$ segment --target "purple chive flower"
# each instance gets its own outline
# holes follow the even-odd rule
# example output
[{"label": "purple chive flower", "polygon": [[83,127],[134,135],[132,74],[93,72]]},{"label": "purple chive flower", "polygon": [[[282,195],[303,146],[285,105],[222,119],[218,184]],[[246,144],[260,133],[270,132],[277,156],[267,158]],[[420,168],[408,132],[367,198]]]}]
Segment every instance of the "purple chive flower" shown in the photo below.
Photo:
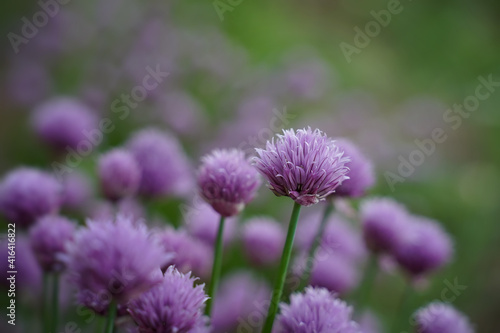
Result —
[{"label": "purple chive flower", "polygon": [[363,333],[382,333],[381,324],[379,320],[375,315],[374,313],[367,311],[366,311],[359,317],[358,321],[360,328]]},{"label": "purple chive flower", "polygon": [[277,140],[268,141],[265,149],[256,149],[259,156],[254,159],[257,169],[270,181],[268,186],[276,196],[289,196],[300,205],[309,206],[323,200],[335,190],[347,178],[348,168],[344,165],[349,162],[349,158],[343,156],[343,152],[336,146],[333,140],[327,137],[324,133],[317,129],[313,131],[309,128],[295,131],[292,129],[283,131],[283,135],[279,135]]},{"label": "purple chive flower", "polygon": [[212,317],[213,332],[226,332],[230,331],[245,332],[255,332],[260,327],[255,327],[256,322],[263,323],[269,304],[269,297],[271,293],[271,289],[265,282],[255,279],[250,273],[244,272],[236,272],[226,277],[222,281],[215,300]]},{"label": "purple chive flower", "polygon": [[[193,206],[190,208],[185,217],[186,228],[190,234],[211,246],[215,243],[219,224],[220,217],[209,205],[204,202],[195,202]],[[223,242],[224,246],[228,245],[234,238],[236,233],[236,226],[237,222],[235,218],[228,218],[225,222],[223,233]]]},{"label": "purple chive flower", "polygon": [[453,248],[451,239],[444,229],[435,221],[422,217],[413,216],[410,221],[408,231],[402,241],[395,250],[395,257],[398,263],[408,272],[415,277],[437,269],[448,263],[451,259],[453,254]]},{"label": "purple chive flower", "polygon": [[434,302],[421,309],[415,314],[417,327],[416,332],[419,333],[475,333],[469,321],[465,316],[450,305],[439,302]]},{"label": "purple chive flower", "polygon": [[68,97],[56,97],[45,102],[38,106],[34,111],[32,120],[34,129],[37,135],[45,142],[56,149],[62,150],[68,147],[73,149],[77,149],[80,142],[84,140],[88,140],[87,137],[91,131],[97,128],[97,118],[93,111],[76,99]]},{"label": "purple chive flower", "polygon": [[246,204],[252,200],[260,184],[260,179],[258,173],[245,157],[245,152],[235,149],[229,150],[216,150],[202,158],[202,164],[199,169],[198,174],[198,185],[201,197],[212,206],[214,210],[224,217],[229,217],[239,214]]},{"label": "purple chive flower", "polygon": [[362,222],[363,234],[366,246],[373,252],[377,253],[386,252],[392,253],[401,241],[408,229],[408,224],[409,214],[404,206],[391,199],[385,198],[368,199],[361,205],[360,212]]},{"label": "purple chive flower", "polygon": [[138,132],[129,140],[128,147],[138,162],[141,170],[141,180],[139,189],[139,193],[146,196],[155,197],[169,195],[182,195],[189,191],[192,186],[191,174],[192,172],[190,164],[179,142],[169,134],[155,129],[146,129]]},{"label": "purple chive flower", "polygon": [[47,214],[56,213],[60,206],[62,188],[55,178],[46,172],[31,168],[18,168],[7,174],[0,185],[0,212],[11,222],[19,224],[20,227],[27,227],[35,222],[37,218]]},{"label": "purple chive flower", "polygon": [[349,179],[344,181],[336,190],[335,195],[350,197],[358,197],[363,196],[368,189],[374,185],[375,181],[375,177],[372,163],[359,149],[354,143],[346,139],[339,139],[335,141],[338,147],[344,151],[345,155],[350,157],[351,161],[346,164],[349,169]]},{"label": "purple chive flower", "polygon": [[205,114],[201,105],[193,97],[186,93],[181,91],[172,91],[160,97],[158,102],[159,107],[162,111],[162,117],[166,124],[176,132],[185,135],[192,135],[197,133],[201,128],[201,124],[203,123]]},{"label": "purple chive flower", "polygon": [[304,293],[297,293],[292,295],[290,299],[290,305],[284,304],[280,304],[281,313],[277,318],[278,328],[275,333],[286,333],[290,332],[299,333],[325,333],[329,332],[342,333],[362,333],[357,324],[351,319],[352,315],[352,308],[336,297],[326,289],[307,287]]},{"label": "purple chive flower", "polygon": [[66,245],[72,241],[76,229],[74,223],[66,218],[61,216],[45,216],[38,220],[35,225],[31,228],[29,233],[31,246],[39,263],[44,271],[51,272],[62,272],[65,268],[64,260],[62,260],[63,256],[66,252]]},{"label": "purple chive flower", "polygon": [[77,287],[77,298],[80,303],[101,314],[106,313],[111,301],[116,300],[118,304],[122,305],[134,297],[149,289],[161,281],[160,268],[168,258],[159,244],[155,242],[144,225],[135,223],[130,219],[118,216],[116,221],[87,222],[87,227],[80,230],[75,234],[74,241],[69,244],[67,260],[70,280]]},{"label": "purple chive flower", "polygon": [[65,176],[63,180],[62,199],[62,206],[72,209],[77,209],[82,208],[89,201],[92,196],[92,190],[91,181],[88,176],[80,172],[74,171]]},{"label": "purple chive flower", "polygon": [[98,165],[98,172],[102,190],[105,197],[112,201],[116,201],[126,197],[134,195],[139,188],[141,176],[141,170],[133,155],[127,151],[122,149],[115,149],[101,156]]},{"label": "purple chive flower", "polygon": [[254,264],[261,265],[272,264],[280,260],[285,241],[285,233],[281,225],[272,219],[268,218],[253,218],[245,223],[242,236],[244,248],[247,255]]},{"label": "purple chive flower", "polygon": [[144,209],[140,202],[132,197],[128,197],[130,198],[125,198],[119,201],[116,206],[108,201],[99,201],[93,202],[87,210],[87,215],[91,220],[96,221],[103,221],[112,220],[118,215],[126,217],[130,219],[135,222],[143,221],[145,217]]},{"label": "purple chive flower", "polygon": [[199,329],[205,321],[203,315],[204,303],[208,298],[204,292],[204,285],[193,286],[196,279],[187,274],[183,274],[178,271],[171,265],[164,274],[162,282],[130,302],[128,311],[133,319],[139,327],[139,332],[144,333],[156,332],[159,333],[191,333],[195,329]]},{"label": "purple chive flower", "polygon": [[169,228],[157,234],[157,237],[166,254],[174,254],[171,260],[164,264],[164,269],[173,264],[180,272],[185,273],[192,272],[196,275],[202,277],[207,277],[210,271],[212,263],[212,249],[205,243],[194,238],[182,230],[176,230]]}]

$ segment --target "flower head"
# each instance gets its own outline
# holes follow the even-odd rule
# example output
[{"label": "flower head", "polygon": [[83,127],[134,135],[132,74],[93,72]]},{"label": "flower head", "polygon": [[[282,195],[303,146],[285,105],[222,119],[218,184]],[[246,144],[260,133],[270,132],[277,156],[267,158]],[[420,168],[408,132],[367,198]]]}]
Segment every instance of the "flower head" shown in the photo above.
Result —
[{"label": "flower head", "polygon": [[68,242],[72,241],[75,231],[75,224],[66,218],[61,216],[49,216],[51,215],[40,218],[30,230],[30,243],[35,255],[43,270],[50,272],[60,272],[65,268],[65,264],[61,256],[66,252],[66,246]]},{"label": "flower head", "polygon": [[285,233],[281,225],[272,219],[268,218],[253,218],[245,223],[242,236],[244,248],[247,255],[254,264],[261,265],[276,263],[280,259],[285,242]]},{"label": "flower head", "polygon": [[80,303],[92,309],[98,313],[105,313],[112,299],[122,305],[132,298],[149,289],[161,280],[158,275],[161,266],[169,259],[160,246],[150,236],[146,227],[122,216],[118,216],[116,221],[87,222],[87,227],[80,230],[76,233],[74,240],[68,247],[68,272],[71,280],[77,289],[77,296]]},{"label": "flower head", "polygon": [[133,155],[127,151],[122,149],[115,149],[101,156],[98,165],[98,172],[102,190],[105,196],[110,200],[115,201],[135,194],[139,187],[141,176],[141,170]]},{"label": "flower head", "polygon": [[19,168],[8,173],[0,185],[0,210],[7,219],[11,222],[17,223],[22,227],[26,227],[34,223],[36,219],[44,215],[57,212],[61,203],[61,193],[62,189],[60,185],[54,177],[47,173],[33,168]]},{"label": "flower head", "polygon": [[447,263],[451,260],[453,253],[453,248],[451,239],[444,229],[437,222],[427,218],[413,216],[408,231],[402,241],[395,250],[395,256],[398,263],[408,272],[414,276],[418,276],[439,268]]},{"label": "flower head", "polygon": [[245,157],[244,152],[236,149],[229,150],[216,150],[202,158],[202,164],[199,169],[198,174],[198,185],[201,197],[213,207],[213,209],[223,216],[227,217],[237,215],[244,207],[248,203],[252,200],[260,184],[260,179],[258,173]]},{"label": "flower head", "polygon": [[415,315],[416,319],[418,333],[473,333],[474,331],[468,319],[461,313],[448,304],[438,302],[434,302],[424,308],[420,309]]},{"label": "flower head", "polygon": [[74,209],[81,208],[92,196],[92,189],[90,185],[91,182],[88,176],[81,172],[73,171],[65,176],[63,180],[62,201],[62,205],[69,208]]},{"label": "flower head", "polygon": [[127,146],[134,156],[139,164],[141,172],[141,178],[139,190],[140,194],[154,197],[168,195],[180,195],[184,194],[190,189],[192,184],[191,177],[192,170],[189,162],[179,142],[173,137],[167,133],[154,129],[146,129],[138,132],[130,139]]},{"label": "flower head", "polygon": [[351,161],[346,164],[349,169],[349,179],[345,180],[335,191],[335,195],[351,197],[359,197],[365,194],[365,193],[375,182],[375,177],[372,163],[359,149],[354,143],[346,139],[338,139],[336,143],[344,153],[345,155],[350,157]]},{"label": "flower head", "polygon": [[364,239],[367,246],[370,250],[376,253],[383,252],[388,252],[392,253],[401,241],[407,231],[408,227],[409,214],[404,206],[391,199],[384,198],[368,199],[361,206],[360,212],[362,221],[363,235]]},{"label": "flower head", "polygon": [[307,287],[304,293],[297,293],[292,295],[290,299],[290,305],[284,304],[280,304],[281,313],[277,318],[278,326],[277,333],[286,333],[290,332],[299,333],[359,333],[361,332],[357,324],[351,319],[352,313],[352,309],[344,302],[336,298],[327,289]]},{"label": "flower head", "polygon": [[79,144],[88,138],[86,136],[93,130],[97,128],[97,118],[93,111],[76,99],[67,97],[57,97],[43,103],[34,110],[32,122],[36,133],[42,140],[56,149],[62,150],[68,147],[74,149],[78,149]]},{"label": "flower head", "polygon": [[187,274],[183,274],[178,271],[171,265],[165,273],[161,283],[130,302],[128,311],[139,327],[139,332],[144,333],[150,333],[154,332],[161,333],[191,333],[195,329],[200,329],[206,319],[203,316],[204,303],[208,299],[204,292],[204,285],[193,286],[196,279]]},{"label": "flower head", "polygon": [[277,140],[268,141],[265,149],[256,149],[259,156],[254,159],[256,167],[268,179],[268,186],[276,196],[288,196],[301,205],[306,206],[315,204],[323,200],[335,190],[347,177],[348,169],[346,164],[350,161],[336,145],[333,140],[327,137],[324,133],[317,129],[313,131],[309,128],[295,131],[292,129],[283,131],[283,135],[278,135]]}]

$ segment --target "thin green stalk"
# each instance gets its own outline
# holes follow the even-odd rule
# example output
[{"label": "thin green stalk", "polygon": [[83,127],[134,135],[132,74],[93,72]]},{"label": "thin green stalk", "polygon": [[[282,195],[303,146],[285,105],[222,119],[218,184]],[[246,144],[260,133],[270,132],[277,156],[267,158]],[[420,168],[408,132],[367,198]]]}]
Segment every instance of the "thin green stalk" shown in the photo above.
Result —
[{"label": "thin green stalk", "polygon": [[206,315],[210,316],[217,287],[219,279],[221,274],[223,245],[223,231],[224,227],[225,217],[221,216],[219,224],[218,232],[216,241],[214,245],[214,258],[212,270],[212,274],[208,290],[208,297],[211,297],[207,300],[206,311]]},{"label": "thin green stalk", "polygon": [[413,290],[411,283],[408,281],[406,284],[404,291],[399,302],[398,308],[396,309],[395,313],[395,317],[393,322],[393,326],[391,332],[397,333],[402,325],[401,323],[404,321],[408,311],[407,310],[409,304],[409,300]]},{"label": "thin green stalk", "polygon": [[294,238],[301,207],[298,203],[295,203],[291,217],[286,240],[281,259],[278,278],[275,285],[265,324],[261,333],[271,333],[275,317],[278,310],[278,305],[282,295],[285,281],[291,256]]},{"label": "thin green stalk", "polygon": [[310,278],[311,272],[314,265],[314,260],[316,252],[321,243],[322,237],[324,233],[328,220],[334,209],[333,202],[330,200],[328,200],[321,220],[320,225],[313,240],[313,242],[308,252],[306,264],[303,274],[302,274],[300,283],[297,291],[301,291],[308,285]]},{"label": "thin green stalk", "polygon": [[58,317],[59,295],[59,277],[58,273],[54,273],[52,276],[52,315],[51,319],[52,323],[51,332],[53,333],[57,332],[58,326]]},{"label": "thin green stalk", "polygon": [[368,261],[366,265],[363,278],[361,282],[356,301],[358,311],[362,311],[366,307],[369,305],[370,298],[371,294],[378,270],[378,258],[376,254],[371,253],[369,257]]},{"label": "thin green stalk", "polygon": [[42,317],[42,323],[43,331],[44,333],[48,333],[50,330],[50,325],[48,311],[49,305],[50,283],[49,275],[47,272],[43,272],[43,280],[42,301],[42,309],[41,313]]},{"label": "thin green stalk", "polygon": [[115,319],[117,311],[117,305],[116,301],[113,300],[110,304],[108,311],[108,315],[107,322],[105,329],[105,333],[113,333],[115,321]]}]

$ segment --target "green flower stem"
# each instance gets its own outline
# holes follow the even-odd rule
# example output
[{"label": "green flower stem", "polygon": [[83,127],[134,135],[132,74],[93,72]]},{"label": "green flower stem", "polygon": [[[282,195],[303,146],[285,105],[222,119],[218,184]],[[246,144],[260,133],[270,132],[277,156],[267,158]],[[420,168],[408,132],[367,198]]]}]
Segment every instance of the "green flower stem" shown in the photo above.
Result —
[{"label": "green flower stem", "polygon": [[303,274],[302,274],[300,283],[297,291],[301,291],[308,285],[310,278],[311,272],[314,265],[314,260],[316,252],[321,243],[322,237],[324,233],[328,220],[334,209],[333,202],[330,200],[328,200],[322,218],[320,225],[317,231],[312,244],[308,252],[306,264]]},{"label": "green flower stem", "polygon": [[294,238],[301,207],[298,203],[295,203],[291,217],[286,240],[281,259],[278,278],[275,285],[265,324],[261,333],[271,333],[275,317],[277,313],[280,300],[282,295],[292,251]]},{"label": "green flower stem", "polygon": [[57,332],[58,326],[58,317],[59,295],[59,277],[58,273],[54,273],[52,276],[52,315],[51,319],[52,323],[51,332]]},{"label": "green flower stem", "polygon": [[406,284],[406,285],[402,295],[400,299],[398,307],[395,312],[395,315],[391,332],[397,333],[399,332],[406,315],[407,315],[409,302],[413,290],[410,280]]},{"label": "green flower stem", "polygon": [[223,231],[224,227],[225,217],[221,216],[219,224],[218,232],[216,241],[214,247],[214,258],[212,270],[212,274],[208,290],[208,297],[211,297],[207,300],[206,309],[206,314],[210,317],[217,287],[218,283],[221,273],[222,260],[223,240]]},{"label": "green flower stem", "polygon": [[47,272],[43,272],[43,280],[42,301],[42,309],[41,313],[42,317],[42,323],[43,331],[44,333],[48,333],[50,330],[50,325],[48,312],[49,304],[50,282],[49,275]]},{"label": "green flower stem", "polygon": [[378,255],[371,253],[365,268],[364,275],[360,285],[360,288],[358,292],[356,302],[358,311],[362,312],[364,308],[368,307],[370,299],[371,293],[378,271]]},{"label": "green flower stem", "polygon": [[114,329],[115,319],[117,311],[117,305],[116,301],[113,300],[110,304],[108,311],[108,315],[107,322],[105,329],[105,333],[113,333]]}]

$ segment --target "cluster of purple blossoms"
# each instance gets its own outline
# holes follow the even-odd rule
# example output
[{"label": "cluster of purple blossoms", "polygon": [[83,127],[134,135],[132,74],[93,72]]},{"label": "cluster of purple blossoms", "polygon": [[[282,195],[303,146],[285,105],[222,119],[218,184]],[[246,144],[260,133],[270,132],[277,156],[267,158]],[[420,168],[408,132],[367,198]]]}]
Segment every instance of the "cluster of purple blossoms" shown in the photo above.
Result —
[{"label": "cluster of purple blossoms", "polygon": [[233,216],[239,214],[248,202],[252,200],[260,184],[260,179],[258,173],[246,158],[244,152],[236,149],[230,150],[216,150],[202,158],[202,164],[198,171],[198,185],[201,197],[216,211],[222,216],[227,217]]},{"label": "cluster of purple blossoms", "polygon": [[317,129],[313,131],[308,128],[295,131],[292,129],[283,131],[283,135],[278,135],[277,140],[268,141],[265,149],[256,149],[258,156],[254,160],[256,167],[267,179],[269,188],[276,196],[288,196],[300,205],[309,206],[317,203],[333,193],[338,186],[345,180],[349,178],[347,175],[349,170],[346,165],[351,160],[346,157],[333,140]]},{"label": "cluster of purple blossoms", "polygon": [[450,305],[438,302],[434,302],[424,308],[420,309],[415,315],[416,323],[417,324],[416,333],[474,333],[474,330],[468,319],[462,314]]},{"label": "cluster of purple blossoms", "polygon": [[126,197],[134,195],[137,191],[139,187],[141,178],[141,170],[133,155],[128,151],[121,149],[115,149],[101,156],[98,165],[98,173],[101,185],[102,192],[106,198],[112,201],[116,201]]},{"label": "cluster of purple blossoms", "polygon": [[245,222],[242,233],[242,240],[246,255],[249,257],[250,261],[256,265],[269,265],[277,262],[280,258],[285,241],[285,233],[282,226],[277,222],[269,218],[260,218],[256,217]]}]

